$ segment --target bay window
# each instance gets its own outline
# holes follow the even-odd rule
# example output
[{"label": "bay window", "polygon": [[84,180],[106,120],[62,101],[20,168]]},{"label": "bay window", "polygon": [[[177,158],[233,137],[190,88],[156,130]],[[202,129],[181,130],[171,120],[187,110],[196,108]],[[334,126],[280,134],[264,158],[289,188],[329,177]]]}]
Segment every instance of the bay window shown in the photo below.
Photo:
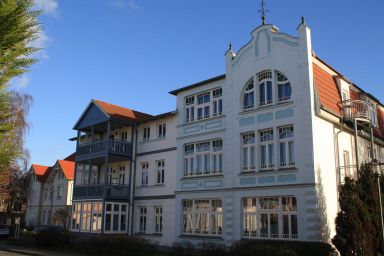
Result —
[{"label": "bay window", "polygon": [[184,176],[210,175],[211,174],[221,173],[223,168],[222,147],[222,140],[210,140],[212,141],[207,141],[184,145]]},{"label": "bay window", "polygon": [[183,200],[182,204],[183,206],[183,211],[182,215],[183,223],[183,227],[182,234],[189,234],[207,236],[221,236],[222,232],[222,201],[216,199],[212,200],[206,199],[201,199],[197,200]]},{"label": "bay window", "polygon": [[243,215],[242,219],[243,221],[242,225],[243,229],[242,233],[244,238],[267,238],[290,239],[298,239],[297,209],[297,205],[296,198],[292,196],[283,196],[281,197],[267,197],[245,198],[243,200]]}]

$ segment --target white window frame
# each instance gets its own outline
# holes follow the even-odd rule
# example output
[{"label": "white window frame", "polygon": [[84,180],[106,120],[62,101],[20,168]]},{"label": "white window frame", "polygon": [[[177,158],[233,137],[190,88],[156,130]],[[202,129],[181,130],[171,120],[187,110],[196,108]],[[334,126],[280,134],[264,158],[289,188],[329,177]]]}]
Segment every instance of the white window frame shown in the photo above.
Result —
[{"label": "white window frame", "polygon": [[[185,118],[184,119],[185,123],[189,123],[223,115],[223,109],[222,88],[218,87],[193,95],[186,96],[184,100]],[[203,98],[202,102],[199,103],[199,97]],[[201,115],[198,114],[201,110]],[[208,98],[209,96],[209,100],[205,100]]]},{"label": "white window frame", "polygon": [[143,130],[143,142],[149,141],[150,139],[150,127],[148,126],[149,127],[144,127]]},{"label": "white window frame", "polygon": [[184,177],[197,176],[206,176],[218,174],[222,173],[223,169],[223,144],[222,139],[214,139],[212,140],[204,141],[186,144],[183,146],[184,152]]},{"label": "white window frame", "polygon": [[241,155],[241,167],[242,171],[255,171],[256,169],[256,137],[255,132],[249,132],[241,134],[241,142],[242,146]]},{"label": "white window frame", "polygon": [[[105,202],[104,226],[104,232],[107,233],[127,233],[128,223],[128,204],[126,203]],[[110,229],[106,231],[106,224],[107,226],[106,220],[108,214],[110,217]],[[126,219],[125,220],[125,227],[126,228],[122,229],[122,218]],[[118,218],[116,224],[117,222],[117,230],[114,230],[115,218]],[[109,205],[111,205],[110,211],[108,206]],[[117,206],[118,210],[117,211],[115,206]]]},{"label": "white window frame", "polygon": [[64,193],[63,189],[63,185],[58,185],[57,194],[57,199],[60,200],[61,200],[63,196],[63,191]]},{"label": "white window frame", "polygon": [[[223,210],[222,205],[222,200],[218,199],[196,199],[194,200],[183,200],[182,203],[182,234],[187,235],[210,236],[217,237],[221,237],[222,233],[223,223],[222,214]],[[197,205],[203,205],[204,203],[206,207],[197,207]],[[205,226],[204,229],[199,228],[199,226]]]},{"label": "white window frame", "polygon": [[[266,106],[271,105],[274,103],[273,96],[274,98],[273,85],[273,73],[270,69],[266,71],[261,72],[257,75],[258,81],[258,90],[259,98],[258,96],[259,107],[263,107]],[[268,89],[270,87],[271,93],[271,97],[268,101]],[[263,84],[264,84],[264,88],[262,91],[261,86]],[[260,100],[263,95],[264,97],[264,101]]]},{"label": "white window frame", "polygon": [[[253,78],[247,82],[244,90],[243,97],[243,103],[242,101],[243,110],[245,110],[254,109],[256,106],[256,93],[254,80]],[[246,98],[249,98],[247,97],[251,97],[253,104],[250,104],[246,105]]]},{"label": "white window frame", "polygon": [[[265,196],[263,197],[251,197],[242,199],[242,237],[248,239],[252,238],[263,239],[290,239],[294,240],[298,239],[298,224],[297,199],[293,196]],[[277,217],[277,233],[272,233],[271,216]],[[267,229],[265,233],[262,233],[262,216],[267,216]],[[285,221],[288,221],[287,226],[283,226]],[[284,229],[288,227],[285,231]]]},{"label": "white window frame", "polygon": [[[283,168],[287,167],[291,167],[295,166],[295,153],[294,146],[295,148],[294,137],[294,127],[293,125],[290,125],[286,126],[278,127],[279,137],[279,166]],[[285,162],[283,161],[282,156],[285,158]],[[282,150],[283,148],[284,152],[282,154]]]},{"label": "white window frame", "polygon": [[142,170],[141,171],[141,184],[142,186],[146,186],[148,185],[149,177],[148,179],[149,173],[149,163],[147,162],[143,162],[145,163],[141,163]]},{"label": "white window frame", "polygon": [[158,160],[156,161],[157,171],[156,180],[156,184],[164,184],[165,178],[165,160]]},{"label": "white window frame", "polygon": [[[260,146],[259,149],[260,169],[262,170],[269,169],[273,169],[275,165],[274,162],[275,157],[274,144],[274,131],[271,127],[270,129],[266,129],[259,131],[259,142]],[[265,163],[263,163],[263,148],[265,148]]]},{"label": "white window frame", "polygon": [[163,207],[161,206],[156,206],[154,207],[155,219],[155,231],[153,231],[157,234],[161,234],[163,231]]},{"label": "white window frame", "polygon": [[158,138],[160,139],[162,139],[166,138],[166,123],[162,123],[157,125],[158,129]]},{"label": "white window frame", "polygon": [[[279,71],[275,71],[276,82],[277,96],[277,101],[279,102],[283,102],[288,101],[291,99],[292,95],[292,87],[289,80],[288,79],[283,73]],[[290,89],[290,94],[288,95],[279,95],[280,90],[279,89],[280,86],[284,88],[287,87],[291,88]],[[283,80],[279,81],[279,78],[283,78]],[[283,90],[284,92],[286,91],[284,90]]]},{"label": "white window frame", "polygon": [[140,233],[146,233],[147,229],[147,207],[139,207],[139,224],[138,228]]}]

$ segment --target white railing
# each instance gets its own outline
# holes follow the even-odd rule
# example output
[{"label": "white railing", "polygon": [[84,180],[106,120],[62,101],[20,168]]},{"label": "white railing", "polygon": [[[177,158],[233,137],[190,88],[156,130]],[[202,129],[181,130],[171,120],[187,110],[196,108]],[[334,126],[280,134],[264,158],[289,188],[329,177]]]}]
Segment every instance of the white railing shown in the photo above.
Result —
[{"label": "white railing", "polygon": [[362,100],[346,100],[339,103],[340,109],[341,107],[343,117],[349,119],[362,119],[367,121],[371,121],[371,107],[368,101]]}]

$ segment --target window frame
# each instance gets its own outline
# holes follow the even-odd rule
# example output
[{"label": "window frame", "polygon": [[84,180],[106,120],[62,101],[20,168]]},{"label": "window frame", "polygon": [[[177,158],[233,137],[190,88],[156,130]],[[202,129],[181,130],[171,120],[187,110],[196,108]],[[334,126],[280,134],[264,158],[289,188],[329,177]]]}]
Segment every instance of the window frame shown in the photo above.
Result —
[{"label": "window frame", "polygon": [[[259,130],[258,133],[259,142],[258,140],[259,146],[259,151],[260,167],[259,165],[260,170],[265,170],[274,169],[275,165],[274,160],[275,162],[275,142],[274,129],[272,128],[268,128],[267,129]],[[271,136],[272,138],[270,139],[264,138],[264,135],[262,135],[262,134],[266,133],[268,132],[271,134],[266,134],[265,136]],[[265,163],[263,163],[263,158],[264,160],[263,153],[265,152]],[[263,148],[266,148],[264,152]]]},{"label": "window frame", "polygon": [[141,233],[146,233],[147,231],[147,216],[148,212],[147,207],[138,207],[139,209],[139,221],[138,232]]},{"label": "window frame", "polygon": [[156,179],[156,184],[161,185],[165,183],[165,160],[157,160],[156,163],[157,168]]},{"label": "window frame", "polygon": [[[295,162],[295,140],[294,125],[285,125],[287,126],[283,126],[277,127],[278,135],[279,155],[278,153],[279,161],[279,167],[281,168],[285,168],[294,167],[296,163]],[[292,133],[287,135],[290,137],[285,137],[283,138],[281,137],[283,129],[289,129],[288,133]],[[284,151],[285,162],[282,162],[282,145],[283,146],[285,153]]]},{"label": "window frame", "polygon": [[166,122],[162,122],[164,123],[159,123],[157,126],[157,134],[159,139],[165,139],[166,137]]},{"label": "window frame", "polygon": [[162,234],[163,232],[163,207],[161,206],[154,206],[155,222],[155,228],[154,233],[157,234]]},{"label": "window frame", "polygon": [[141,168],[142,166],[141,173],[141,186],[148,186],[149,179],[148,175],[149,177],[149,164],[148,162],[145,162],[141,163]]}]

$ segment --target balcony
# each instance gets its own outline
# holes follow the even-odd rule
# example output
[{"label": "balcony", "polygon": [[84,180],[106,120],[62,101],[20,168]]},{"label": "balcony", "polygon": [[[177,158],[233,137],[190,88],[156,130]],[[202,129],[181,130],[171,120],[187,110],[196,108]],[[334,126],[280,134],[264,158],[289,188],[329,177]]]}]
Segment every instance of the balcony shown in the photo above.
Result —
[{"label": "balcony", "polygon": [[104,198],[109,199],[123,199],[128,200],[129,198],[129,186],[125,185],[110,185],[112,184],[105,185],[96,184],[92,185],[84,185],[74,186],[73,191],[73,198],[74,200],[79,199],[100,199]]},{"label": "balcony", "polygon": [[115,140],[109,139],[111,140],[106,140],[87,143],[78,145],[76,153],[76,161],[80,161],[89,159],[94,158],[102,157],[108,154],[124,157],[132,157],[132,145],[130,142]]},{"label": "balcony", "polygon": [[339,106],[340,106],[342,113],[343,117],[346,119],[354,120],[355,119],[360,121],[371,122],[371,114],[372,110],[371,106],[369,102],[364,100],[347,100],[340,102]]}]

